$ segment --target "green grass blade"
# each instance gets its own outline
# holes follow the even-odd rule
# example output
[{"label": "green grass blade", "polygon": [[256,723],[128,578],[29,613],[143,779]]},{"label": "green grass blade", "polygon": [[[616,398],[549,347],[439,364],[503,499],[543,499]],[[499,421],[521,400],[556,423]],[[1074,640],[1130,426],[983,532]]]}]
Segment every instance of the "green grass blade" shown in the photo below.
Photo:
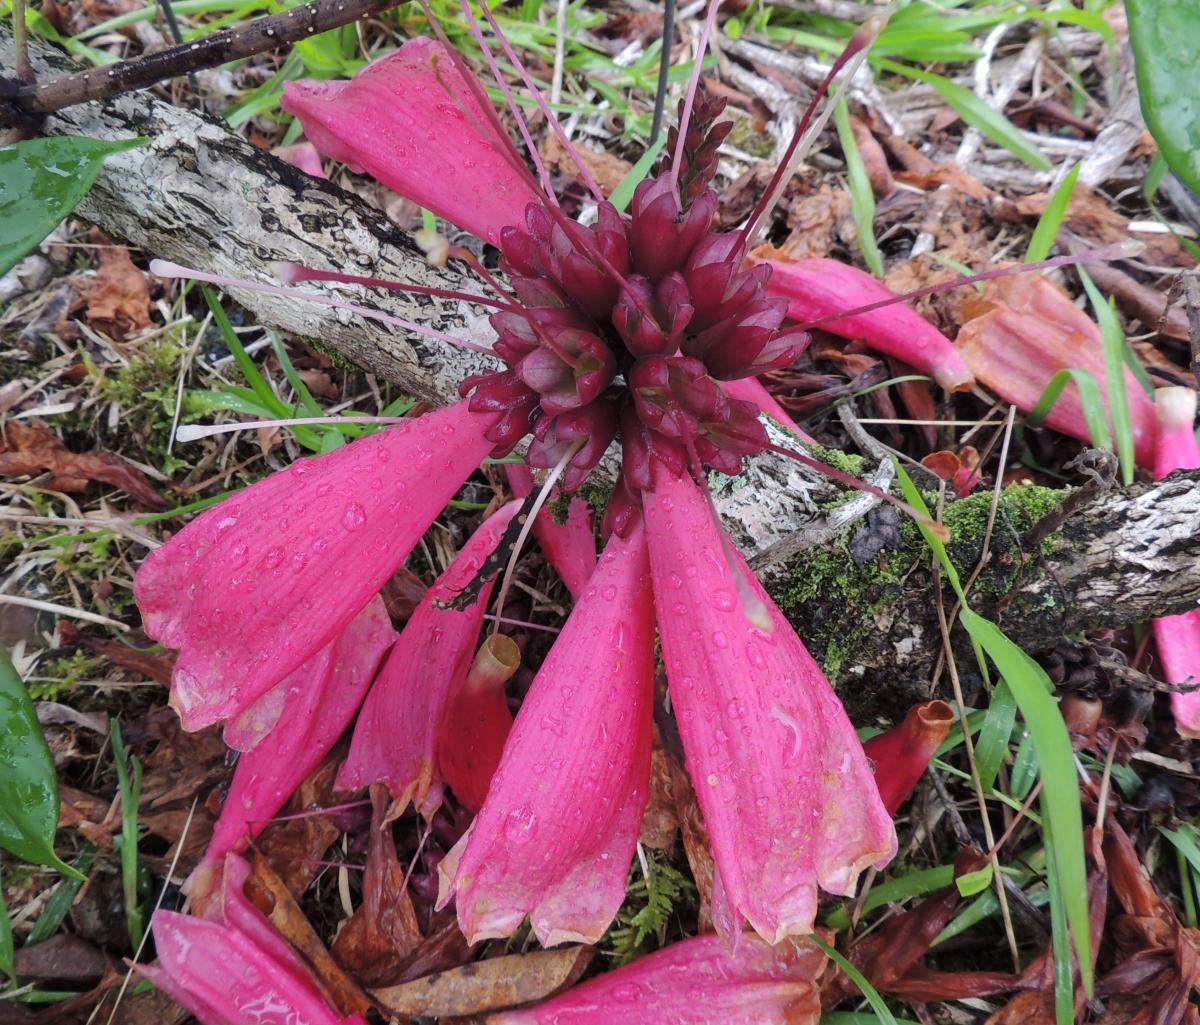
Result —
[{"label": "green grass blade", "polygon": [[991,790],[994,785],[1000,764],[1008,750],[1016,715],[1016,703],[1008,686],[1002,679],[995,687],[989,708],[975,744],[976,765],[981,784],[985,791]]},{"label": "green grass blade", "polygon": [[624,212],[636,188],[647,176],[666,143],[667,134],[663,132],[634,165],[618,185],[609,198],[613,206],[620,212]]},{"label": "green grass blade", "polygon": [[1063,888],[1053,836],[1053,827],[1044,820],[1043,829],[1047,866],[1047,884],[1050,900],[1054,988],[1054,1000],[1056,1025],[1074,1025],[1074,976],[1071,962],[1067,900]]},{"label": "green grass blade", "polygon": [[1078,391],[1084,419],[1094,447],[1112,451],[1112,441],[1103,394],[1093,374],[1088,370],[1070,368],[1056,372],[1026,418],[1027,425],[1036,428],[1041,424],[1061,395],[1067,384],[1073,382]]},{"label": "green grass blade", "polygon": [[66,878],[58,883],[26,938],[25,945],[32,946],[49,939],[56,934],[69,912],[84,882],[82,876],[86,876],[94,861],[97,849],[93,844],[87,843],[72,863],[72,867],[81,874],[81,878]]},{"label": "green grass blade", "polygon": [[972,91],[939,75],[883,58],[878,63],[886,69],[932,86],[947,104],[955,110],[968,125],[1034,167],[1043,170],[1052,170],[1052,165],[1044,155],[1027,141],[1007,118],[987,105]]},{"label": "green grass blade", "polygon": [[7,976],[10,980],[15,979],[14,960],[14,948],[11,918],[3,893],[3,885],[2,876],[0,876],[0,974]]},{"label": "green grass blade", "polygon": [[864,259],[872,273],[879,278],[884,277],[884,264],[874,233],[875,199],[867,173],[854,134],[847,105],[843,97],[837,104],[834,112],[837,131],[846,162],[852,214],[855,225],[858,245]]},{"label": "green grass blade", "polygon": [[[872,886],[861,909],[864,914],[887,904],[925,895],[952,885],[954,881],[954,866],[949,864],[915,872]],[[849,911],[843,906],[830,913],[825,920],[825,926],[839,931],[850,926]]]},{"label": "green grass blade", "polygon": [[1077,162],[1070,170],[1052,196],[1047,205],[1035,228],[1025,255],[1025,262],[1032,263],[1041,261],[1047,258],[1066,214],[1081,165]]},{"label": "green grass blade", "polygon": [[1104,356],[1109,415],[1124,484],[1132,484],[1135,470],[1135,451],[1132,422],[1125,377],[1125,336],[1115,313],[1081,265],[1077,269],[1094,310],[1101,335]]},{"label": "green grass blade", "polygon": [[120,852],[123,889],[128,932],[134,951],[140,947],[145,929],[142,901],[141,870],[138,848],[138,809],[141,793],[142,768],[138,758],[127,756],[119,722],[114,720],[111,729],[111,739],[121,801],[122,831],[117,839]]},{"label": "green grass blade", "polygon": [[874,1012],[876,1020],[884,1025],[898,1025],[897,1020],[879,994],[861,972],[835,949],[815,934],[807,938],[824,952],[858,987]]}]

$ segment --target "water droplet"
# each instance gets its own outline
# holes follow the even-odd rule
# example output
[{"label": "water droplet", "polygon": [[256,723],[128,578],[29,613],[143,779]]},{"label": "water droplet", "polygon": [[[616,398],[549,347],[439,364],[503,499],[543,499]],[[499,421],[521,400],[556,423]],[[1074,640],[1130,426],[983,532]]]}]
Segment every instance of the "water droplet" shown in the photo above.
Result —
[{"label": "water droplet", "polygon": [[366,517],[365,512],[360,504],[352,502],[345,508],[342,518],[342,524],[347,531],[353,532],[362,528],[365,523]]},{"label": "water droplet", "polygon": [[291,561],[292,571],[298,573],[303,571],[307,565],[310,557],[304,552],[294,554]]},{"label": "water droplet", "polygon": [[732,593],[727,590],[719,589],[712,593],[710,600],[712,606],[717,609],[723,611],[728,611],[733,610],[736,606],[736,602]]},{"label": "water droplet", "polygon": [[617,592],[615,586],[609,585],[602,590],[602,596],[605,600],[612,601],[615,597]]},{"label": "water droplet", "polygon": [[717,775],[714,773],[707,776],[706,782],[711,786],[717,786],[719,781]]},{"label": "water droplet", "polygon": [[531,808],[526,806],[521,808],[515,809],[508,814],[505,826],[505,835],[512,843],[521,844],[529,842],[533,837],[536,818]]},{"label": "water droplet", "polygon": [[231,552],[230,564],[232,569],[236,570],[245,566],[249,559],[249,550],[247,545],[243,542],[238,541],[234,546]]},{"label": "water droplet", "polygon": [[284,557],[284,552],[282,547],[276,546],[268,550],[263,560],[263,566],[267,569],[274,569],[280,565]]},{"label": "water droplet", "polygon": [[752,667],[756,669],[764,669],[766,666],[766,661],[758,644],[751,640],[746,643],[745,648],[745,653],[747,660]]},{"label": "water droplet", "polygon": [[721,631],[716,631],[712,636],[712,640],[715,646],[719,649],[726,649],[729,645],[729,641],[727,635]]},{"label": "water droplet", "polygon": [[743,718],[747,712],[745,702],[738,698],[734,698],[729,701],[726,707],[727,712],[731,717],[736,719]]}]

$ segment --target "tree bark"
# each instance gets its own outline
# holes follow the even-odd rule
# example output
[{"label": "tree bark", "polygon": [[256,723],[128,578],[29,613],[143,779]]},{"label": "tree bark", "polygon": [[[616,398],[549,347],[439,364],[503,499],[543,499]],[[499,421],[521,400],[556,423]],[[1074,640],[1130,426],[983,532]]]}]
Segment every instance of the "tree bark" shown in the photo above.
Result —
[{"label": "tree bark", "polygon": [[[149,137],[149,144],[111,156],[78,214],[146,253],[217,274],[276,283],[272,265],[280,260],[451,289],[471,288],[453,268],[434,270],[407,236],[359,198],[269,156],[206,116],[162,102],[147,92],[61,110],[45,119],[44,132],[108,138]],[[830,650],[820,638],[866,633],[860,646],[838,659],[837,674],[850,681],[870,675],[872,692],[891,682],[897,695],[917,694],[926,686],[940,643],[925,552],[909,558],[914,570],[881,590],[884,600],[861,599],[889,549],[857,568],[848,552],[890,514],[868,496],[845,497],[827,480],[792,461],[769,454],[751,459],[743,477],[714,484],[719,510],[733,536],[785,603],[816,562],[840,559],[845,568],[825,588],[786,609],[820,655]],[[999,525],[991,566],[971,599],[976,610],[996,618],[1015,640],[1030,650],[1049,647],[1067,632],[1122,625],[1197,607],[1200,593],[1200,480],[1196,474],[1105,493],[1069,519],[1040,554],[1006,548]],[[295,300],[232,288],[228,290],[259,322],[316,340],[422,399],[452,401],[463,378],[498,365],[491,358],[341,311]],[[445,332],[457,338],[487,344],[492,337],[484,309],[459,300],[391,293],[384,299],[361,288],[305,285]],[[30,58],[39,77],[69,73],[76,68],[64,55],[33,39]],[[1021,567],[1011,587],[984,592],[981,584],[1002,560]],[[0,65],[13,63],[11,27],[0,24]],[[891,484],[891,465],[875,465],[866,476],[883,488]],[[964,570],[975,565],[965,547]]]}]

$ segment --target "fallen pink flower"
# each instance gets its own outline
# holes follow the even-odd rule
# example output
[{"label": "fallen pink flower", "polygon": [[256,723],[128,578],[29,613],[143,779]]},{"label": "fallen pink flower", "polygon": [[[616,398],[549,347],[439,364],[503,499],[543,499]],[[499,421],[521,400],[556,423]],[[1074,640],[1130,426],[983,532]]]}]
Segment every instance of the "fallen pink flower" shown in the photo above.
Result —
[{"label": "fallen pink flower", "polygon": [[812,931],[819,886],[832,894],[852,894],[859,874],[869,865],[884,866],[896,852],[895,833],[858,738],[823,673],[725,536],[701,490],[686,474],[677,476],[658,463],[652,490],[643,494],[657,620],[672,701],[716,865],[713,898],[713,921],[727,937],[740,932],[743,918],[769,943]]},{"label": "fallen pink flower", "polygon": [[493,634],[485,640],[465,678],[452,698],[438,728],[437,759],[442,778],[460,802],[471,812],[478,812],[482,806],[513,723],[513,717],[508,707],[505,685],[520,665],[521,653],[515,642],[502,634]]},{"label": "fallen pink flower", "polygon": [[195,519],[163,547],[149,554],[136,574],[134,590],[148,635],[180,652],[172,678],[171,703],[189,731],[238,715],[340,634],[402,562],[464,480],[495,445],[485,436],[496,417],[469,412],[465,401],[368,436],[325,455],[299,461],[232,496]]},{"label": "fallen pink flower", "polygon": [[[972,372],[951,342],[919,314],[902,302],[881,309],[831,320],[820,324],[820,329],[846,338],[861,339],[871,348],[895,357],[931,376],[944,388],[951,391],[968,390],[975,385]],[[894,297],[894,293],[870,275],[851,266],[829,259],[791,260],[765,245],[749,256],[753,263],[770,265],[772,273],[766,284],[767,293],[788,299],[787,316],[802,326],[839,312]]]},{"label": "fallen pink flower", "polygon": [[321,179],[329,178],[323,168],[320,155],[317,150],[311,143],[304,142],[285,146],[277,146],[271,150],[272,155],[293,165],[311,176]]},{"label": "fallen pink flower", "polygon": [[[1162,478],[1177,470],[1200,470],[1200,445],[1195,436],[1196,393],[1187,387],[1158,388],[1155,395],[1158,430],[1154,468],[1156,477]],[[1165,679],[1169,683],[1200,683],[1200,608],[1183,614],[1155,619],[1153,629]],[[1200,738],[1200,690],[1171,694],[1172,709],[1180,736],[1193,739]]]},{"label": "fallen pink flower", "polygon": [[440,864],[439,908],[455,896],[459,926],[470,941],[509,935],[528,916],[538,940],[545,946],[571,941],[595,943],[608,927],[624,899],[625,884],[649,790],[654,623],[643,529],[635,524],[624,538],[612,536],[592,577],[529,689],[480,813],[469,830]]},{"label": "fallen pink flower", "polygon": [[[1032,410],[1056,373],[1067,368],[1090,371],[1107,401],[1104,356],[1099,328],[1063,291],[1043,277],[1028,275],[1001,278],[988,282],[983,296],[968,300],[967,312],[975,314],[958,332],[957,348],[981,383],[1026,413]],[[1152,402],[1127,367],[1123,369],[1131,414],[1137,463],[1147,469],[1154,464],[1155,413]],[[1077,389],[1070,383],[1047,414],[1045,424],[1055,430],[1089,443],[1091,439]]]},{"label": "fallen pink flower", "polygon": [[709,935],[683,940],[588,981],[535,1007],[493,1014],[489,1025],[662,1025],[817,1025],[821,1017],[820,984],[827,966],[826,955],[810,941],[786,941],[772,947],[753,935],[741,934],[732,950],[719,936]]},{"label": "fallen pink flower", "polygon": [[883,804],[889,814],[893,816],[911,794],[937,750],[948,734],[955,719],[954,710],[944,702],[936,700],[913,706],[901,723],[865,742],[864,753],[875,765],[875,778]]},{"label": "fallen pink flower", "polygon": [[465,80],[454,57],[438,42],[420,37],[408,40],[397,51],[366,66],[349,81],[292,80],[284,84],[282,106],[302,121],[307,138],[324,154],[365,172],[405,197],[496,245],[502,227],[524,223],[526,205],[539,198],[508,156],[512,144],[501,137],[495,114],[481,106],[482,86]]},{"label": "fallen pink flower", "polygon": [[[566,521],[558,524],[549,508],[543,507],[535,518],[532,531],[546,557],[564,582],[573,597],[577,599],[582,592],[596,565],[596,546],[591,507],[585,500],[575,497],[570,499]],[[533,491],[532,474],[527,466],[508,463],[505,467],[508,484],[517,498],[527,498]],[[559,499],[557,488],[552,494],[551,501]]]},{"label": "fallen pink flower", "polygon": [[494,551],[504,531],[520,505],[511,501],[484,522],[420,601],[400,635],[369,694],[356,723],[349,754],[337,777],[338,789],[357,789],[382,780],[402,806],[410,800],[428,818],[440,806],[443,792],[436,748],[437,733],[452,696],[465,678],[471,664],[495,574],[489,577],[470,604],[463,610],[446,607],[475,576]]},{"label": "fallen pink flower", "polygon": [[366,1025],[359,1015],[344,1018],[327,1003],[308,969],[266,919],[240,892],[248,874],[248,865],[232,855],[226,866],[224,904],[214,919],[208,920],[160,910],[153,916],[152,927],[159,963],[154,966],[133,965],[133,970],[147,979],[205,1025]]},{"label": "fallen pink flower", "polygon": [[265,695],[225,729],[225,739],[233,748],[243,750],[206,854],[184,886],[196,909],[205,907],[213,895],[227,854],[240,849],[262,830],[341,737],[359,707],[381,659],[396,637],[382,599],[376,596],[338,638]]}]

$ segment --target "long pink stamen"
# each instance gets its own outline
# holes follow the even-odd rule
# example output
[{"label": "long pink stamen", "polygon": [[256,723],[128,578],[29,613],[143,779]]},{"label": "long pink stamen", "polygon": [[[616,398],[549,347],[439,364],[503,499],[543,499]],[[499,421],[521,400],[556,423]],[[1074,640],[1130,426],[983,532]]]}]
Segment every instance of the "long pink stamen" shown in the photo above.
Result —
[{"label": "long pink stamen", "polygon": [[370,277],[316,269],[295,263],[285,264],[285,279],[289,285],[309,281],[328,281],[360,285],[407,293],[426,295],[454,300],[458,300],[505,309],[511,308],[511,304],[493,298],[472,293]]},{"label": "long pink stamen", "polygon": [[1129,239],[1097,249],[1075,254],[1069,254],[1030,264],[1022,264],[995,269],[929,286],[862,306],[836,312],[800,325],[804,330],[833,321],[874,311],[888,306],[982,281],[1051,268],[1095,262],[1105,262],[1131,258],[1144,250],[1144,244],[1136,240]]},{"label": "long pink stamen", "polygon": [[[506,55],[517,71],[550,126],[574,161],[586,185],[598,202],[603,202],[606,198],[603,192],[580,155],[567,136],[560,122],[547,103],[523,63],[515,52],[495,20],[486,0],[480,0],[481,10],[500,43]],[[474,19],[466,0],[459,0],[463,9],[474,24]],[[494,71],[499,82],[500,76]]]},{"label": "long pink stamen", "polygon": [[[679,176],[681,170],[686,137],[702,71],[703,61],[708,47],[708,43],[720,5],[720,0],[709,0],[709,6],[698,43],[695,61],[685,97],[684,105],[677,132],[677,140],[670,173],[670,181],[672,188],[677,189]],[[663,47],[669,47],[669,40],[664,40]]]},{"label": "long pink stamen", "polygon": [[391,316],[369,308],[340,300],[318,293],[305,292],[290,288],[268,285],[258,282],[213,274],[155,258],[150,264],[150,272],[159,277],[201,281],[225,288],[231,287],[313,303],[354,313],[360,316],[385,323],[462,348],[491,355],[491,349],[408,320]]},{"label": "long pink stamen", "polygon": [[[554,195],[549,175],[531,135],[525,118],[519,107],[505,78],[501,72],[484,34],[468,2],[460,0],[460,7],[469,23],[494,80],[503,95],[537,171],[547,198],[556,204],[558,198]],[[507,52],[510,52],[507,42],[493,23],[493,27]]]},{"label": "long pink stamen", "polygon": [[741,232],[743,245],[747,245],[754,238],[761,220],[775,204],[786,177],[791,173],[793,162],[800,144],[807,134],[817,107],[838,75],[851,59],[868,48],[886,24],[886,15],[878,14],[873,16],[856,29],[846,47],[834,62],[830,70],[813,95],[772,178]]}]

